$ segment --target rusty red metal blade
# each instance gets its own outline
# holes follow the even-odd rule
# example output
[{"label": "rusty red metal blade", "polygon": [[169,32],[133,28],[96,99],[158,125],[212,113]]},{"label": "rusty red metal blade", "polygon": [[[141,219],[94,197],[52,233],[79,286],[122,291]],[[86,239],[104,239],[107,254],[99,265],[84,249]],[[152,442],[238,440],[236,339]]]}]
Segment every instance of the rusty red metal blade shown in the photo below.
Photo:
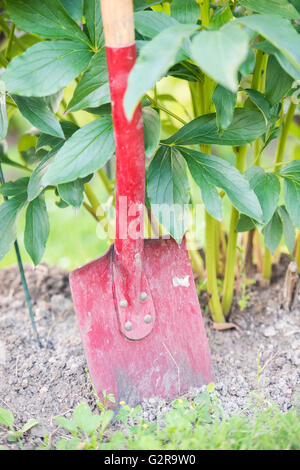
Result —
[{"label": "rusty red metal blade", "polygon": [[[143,267],[148,285],[151,291],[156,316],[152,331],[141,340],[132,340],[125,337],[122,322],[127,320],[117,314],[112,264],[113,260],[113,247],[102,257],[72,272],[70,278],[72,293],[83,343],[91,377],[99,397],[103,390],[114,394],[118,402],[122,400],[133,407],[144,399],[155,396],[170,398],[177,396],[192,387],[199,387],[214,380],[211,364],[209,349],[188,254],[184,244],[179,247],[173,239],[165,240],[145,240]],[[144,304],[141,313],[145,314]]]}]

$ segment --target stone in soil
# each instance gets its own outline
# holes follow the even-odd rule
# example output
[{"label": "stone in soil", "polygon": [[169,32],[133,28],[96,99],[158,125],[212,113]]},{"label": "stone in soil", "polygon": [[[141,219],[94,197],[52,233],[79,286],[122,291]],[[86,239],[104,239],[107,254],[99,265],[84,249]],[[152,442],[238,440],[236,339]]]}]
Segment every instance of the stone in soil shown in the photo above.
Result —
[{"label": "stone in soil", "polygon": [[[55,267],[41,265],[35,269],[25,268],[38,328],[44,347],[40,350],[34,338],[17,268],[7,268],[0,271],[0,407],[10,409],[15,417],[16,426],[20,427],[30,418],[37,418],[42,423],[29,434],[27,446],[31,447],[40,443],[40,438],[57,430],[54,417],[58,415],[70,416],[72,409],[81,402],[87,402],[94,411],[97,406],[86,371],[86,363],[72,304],[67,273]],[[220,402],[226,413],[231,414],[243,409],[248,405],[250,392],[257,389],[257,360],[262,368],[259,384],[261,393],[267,398],[277,403],[284,412],[293,405],[295,394],[299,392],[300,340],[300,311],[299,302],[292,312],[284,312],[279,305],[280,292],[283,281],[279,279],[267,289],[251,288],[250,299],[244,312],[240,312],[235,303],[230,320],[239,326],[240,330],[215,331],[212,327],[212,321],[203,313],[216,380],[216,388]],[[155,397],[142,404],[145,419],[154,420],[158,413],[166,413],[169,403]],[[0,430],[0,443],[6,444],[7,434]],[[185,395],[190,399],[196,396],[199,390],[192,390]]]}]

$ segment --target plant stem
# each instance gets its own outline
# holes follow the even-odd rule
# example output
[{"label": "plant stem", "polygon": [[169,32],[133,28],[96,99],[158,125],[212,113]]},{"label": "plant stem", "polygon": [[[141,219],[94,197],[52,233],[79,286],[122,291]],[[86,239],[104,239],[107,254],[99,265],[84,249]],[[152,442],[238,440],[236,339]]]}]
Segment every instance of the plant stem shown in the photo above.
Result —
[{"label": "plant stem", "polygon": [[[205,210],[205,223],[206,263],[207,291],[210,298],[209,303],[209,307],[212,317],[215,322],[225,322],[225,321],[219,296],[217,280],[217,254],[216,245],[217,241],[216,237],[217,233],[217,229],[216,220]],[[197,115],[202,114],[209,113],[212,106],[212,92],[214,85],[213,79],[205,75],[204,80],[200,81],[195,85],[190,86],[190,89],[194,111]],[[209,0],[201,0],[199,2],[201,9],[201,20],[203,26],[209,26]],[[200,148],[202,152],[209,154],[211,151],[211,146],[207,145],[201,145]]]},{"label": "plant stem", "polygon": [[220,302],[217,283],[216,260],[215,246],[216,240],[215,220],[212,217],[206,210],[205,212],[205,227],[206,249],[206,264],[207,286],[207,290],[210,297],[209,303],[209,307],[212,315],[212,319],[216,322],[226,322],[223,314],[222,307]]},{"label": "plant stem", "polygon": [[198,249],[190,249],[189,252],[189,254],[193,271],[200,277],[202,278],[203,276],[203,263],[202,259],[197,250]]},{"label": "plant stem", "polygon": [[[222,305],[225,316],[229,314],[231,307],[233,298],[235,274],[236,254],[237,256],[236,249],[238,233],[235,231],[239,216],[239,211],[232,205],[231,212],[230,225],[228,239],[226,259],[225,274],[223,288],[223,294]],[[236,167],[240,172],[244,172],[247,148],[247,146],[240,147],[235,147],[236,159]]]},{"label": "plant stem", "polygon": [[209,8],[210,10],[209,0],[200,0],[199,3],[201,11],[201,16],[200,14],[202,24],[203,26],[208,27],[210,22],[210,13]]},{"label": "plant stem", "polygon": [[291,101],[286,115],[287,116],[285,116],[280,136],[277,147],[276,154],[275,164],[279,164],[283,162],[285,148],[289,131],[293,118],[296,108],[296,104],[292,103]]},{"label": "plant stem", "polygon": [[267,247],[265,247],[264,257],[263,262],[263,271],[262,275],[263,279],[268,280],[268,282],[271,278],[272,270],[272,255],[270,251],[269,251]]},{"label": "plant stem", "polygon": [[157,103],[157,101],[153,100],[149,95],[145,95],[146,98],[151,102],[152,106],[159,109],[172,117],[180,122],[184,125],[188,123],[180,117],[163,106]]},{"label": "plant stem", "polygon": [[90,203],[92,208],[96,215],[99,205],[100,205],[98,200],[90,184],[88,183],[87,183],[83,186],[85,186],[85,193]]},{"label": "plant stem", "polygon": [[8,42],[5,50],[4,57],[5,59],[9,61],[10,54],[12,43],[14,39],[15,25],[16,24],[12,23],[11,28],[9,32],[8,38]]},{"label": "plant stem", "polygon": [[108,177],[105,171],[104,171],[103,168],[99,169],[97,173],[109,197],[111,195],[113,187],[113,184]]},{"label": "plant stem", "polygon": [[[17,240],[15,240],[14,245],[19,270],[22,284],[25,295],[25,298],[30,317],[33,330],[35,334],[37,342],[40,348],[42,346],[37,329],[33,312],[31,300],[27,283],[25,274],[22,260]],[[1,162],[0,165],[0,180],[1,184],[5,183],[4,177],[1,166]],[[5,200],[8,200],[8,197],[4,197]]]},{"label": "plant stem", "polygon": [[[251,86],[252,89],[259,91],[263,93],[265,89],[265,85],[266,69],[268,59],[268,55],[260,50],[256,50],[256,60]],[[261,246],[259,242],[259,238],[254,236],[258,229],[254,228],[248,233],[248,240],[246,253],[245,258],[246,274],[253,276],[253,265],[252,261],[253,257],[253,246],[259,258],[262,258],[261,251]],[[261,164],[261,158],[262,144],[260,139],[256,139],[253,145],[254,154],[254,158],[253,165],[260,166]],[[261,42],[263,39],[260,35],[257,41]]]},{"label": "plant stem", "polygon": [[[286,115],[283,120],[283,123],[280,136],[278,142],[276,152],[275,165],[281,164],[283,162],[285,149],[286,147],[287,139],[291,123],[292,123],[293,117],[296,109],[296,105],[291,101]],[[272,273],[272,255],[269,250],[265,246],[265,251],[263,263],[263,271],[262,275],[263,279],[270,281]]]}]

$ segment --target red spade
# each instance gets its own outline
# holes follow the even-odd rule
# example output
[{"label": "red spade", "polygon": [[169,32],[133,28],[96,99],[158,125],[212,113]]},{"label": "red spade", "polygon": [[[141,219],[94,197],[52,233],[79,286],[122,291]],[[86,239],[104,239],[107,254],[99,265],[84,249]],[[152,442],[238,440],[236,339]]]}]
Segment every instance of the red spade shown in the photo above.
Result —
[{"label": "red spade", "polygon": [[142,113],[140,105],[129,123],[122,107],[129,73],[136,60],[136,49],[134,37],[134,21],[132,0],[101,0],[102,16],[105,36],[116,150],[116,239],[114,244],[104,256],[72,272],[70,276],[71,289],[91,377],[97,392],[101,396],[103,390],[115,394],[116,398],[134,406],[143,399],[155,396],[170,398],[188,390],[192,386],[199,387],[214,380],[208,345],[188,254],[184,241],[179,247],[173,239],[146,240],[137,235],[144,227],[145,158]]}]

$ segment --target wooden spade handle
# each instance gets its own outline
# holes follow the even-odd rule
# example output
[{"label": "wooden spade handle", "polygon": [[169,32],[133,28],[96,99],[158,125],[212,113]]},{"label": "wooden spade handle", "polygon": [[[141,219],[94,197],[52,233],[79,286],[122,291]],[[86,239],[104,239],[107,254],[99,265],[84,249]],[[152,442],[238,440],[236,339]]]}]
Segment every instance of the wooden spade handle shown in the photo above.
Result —
[{"label": "wooden spade handle", "polygon": [[106,46],[111,47],[117,47],[128,46],[134,43],[135,39],[134,32],[134,25],[133,4],[132,0],[100,0],[102,12],[103,25],[105,37]]}]

